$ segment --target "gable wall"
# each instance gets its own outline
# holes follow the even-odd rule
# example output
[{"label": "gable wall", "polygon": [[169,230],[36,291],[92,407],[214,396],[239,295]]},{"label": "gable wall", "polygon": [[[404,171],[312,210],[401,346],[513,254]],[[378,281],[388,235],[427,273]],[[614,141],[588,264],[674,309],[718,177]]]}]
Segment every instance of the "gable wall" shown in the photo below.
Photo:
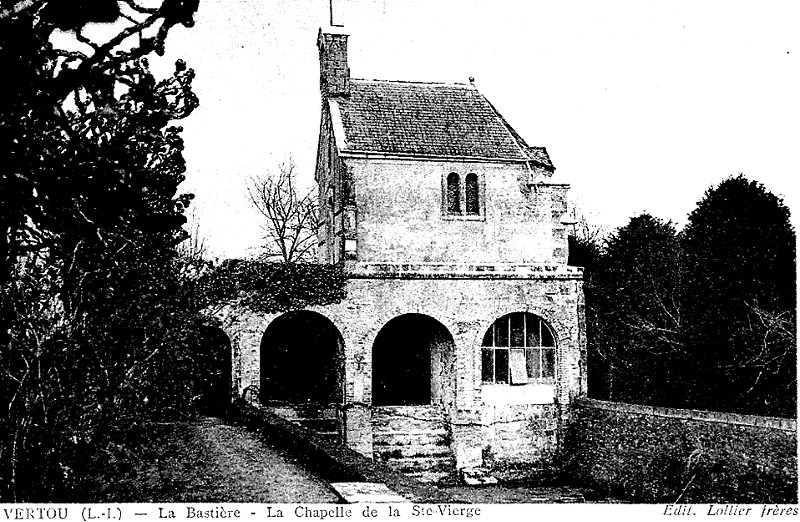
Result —
[{"label": "gable wall", "polygon": [[318,260],[323,263],[336,263],[341,261],[343,251],[345,206],[349,197],[345,194],[344,177],[345,167],[338,153],[333,131],[330,114],[327,103],[323,103],[322,117],[320,129],[315,177],[318,186],[319,224],[317,232],[318,242]]},{"label": "gable wall", "polygon": [[[542,173],[533,173],[525,166],[513,164],[471,163],[412,160],[361,159],[347,158],[345,163],[352,172],[357,212],[358,261],[411,262],[508,263],[566,263],[567,247],[565,226],[559,222],[566,209],[566,185],[552,185],[533,190],[527,185],[531,181],[542,181],[546,179]],[[476,173],[482,181],[485,214],[479,219],[465,219],[446,216],[443,211],[443,181],[449,172],[458,173],[462,178],[469,173]]]}]

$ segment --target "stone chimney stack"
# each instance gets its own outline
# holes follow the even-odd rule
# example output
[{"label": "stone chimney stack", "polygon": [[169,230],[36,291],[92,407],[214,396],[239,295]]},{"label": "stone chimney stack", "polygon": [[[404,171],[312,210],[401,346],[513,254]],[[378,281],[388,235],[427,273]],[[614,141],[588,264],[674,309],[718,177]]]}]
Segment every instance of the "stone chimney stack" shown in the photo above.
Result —
[{"label": "stone chimney stack", "polygon": [[334,32],[324,34],[320,28],[317,44],[319,50],[320,64],[320,88],[323,95],[328,97],[343,96],[350,96],[350,72],[347,60],[347,34]]}]

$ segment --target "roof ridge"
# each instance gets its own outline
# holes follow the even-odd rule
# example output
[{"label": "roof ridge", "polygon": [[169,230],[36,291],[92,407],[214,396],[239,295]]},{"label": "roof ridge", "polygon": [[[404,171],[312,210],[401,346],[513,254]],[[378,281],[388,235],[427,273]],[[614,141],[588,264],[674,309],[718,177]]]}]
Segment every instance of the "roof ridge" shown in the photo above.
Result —
[{"label": "roof ridge", "polygon": [[451,86],[469,88],[475,89],[474,85],[458,82],[428,81],[391,80],[360,78],[351,78],[351,81],[379,83],[389,83],[419,85],[444,86]]}]

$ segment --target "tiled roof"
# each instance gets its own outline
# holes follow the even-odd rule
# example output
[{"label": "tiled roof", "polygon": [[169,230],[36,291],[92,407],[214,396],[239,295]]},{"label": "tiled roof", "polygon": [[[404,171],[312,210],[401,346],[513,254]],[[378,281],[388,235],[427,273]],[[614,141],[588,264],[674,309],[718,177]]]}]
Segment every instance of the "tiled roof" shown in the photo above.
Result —
[{"label": "tiled roof", "polygon": [[550,168],[552,165],[545,149],[541,147],[529,147],[475,87],[459,84],[414,83],[352,79],[350,85],[350,97],[332,97],[332,102],[338,105],[345,136],[344,140],[348,151],[452,157],[467,157],[514,160],[532,160]]}]

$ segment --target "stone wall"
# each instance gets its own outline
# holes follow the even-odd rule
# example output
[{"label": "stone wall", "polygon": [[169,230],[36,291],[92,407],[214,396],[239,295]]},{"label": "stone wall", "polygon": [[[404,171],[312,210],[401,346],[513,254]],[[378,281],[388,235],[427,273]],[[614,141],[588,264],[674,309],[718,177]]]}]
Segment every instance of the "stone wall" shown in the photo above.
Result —
[{"label": "stone wall", "polygon": [[557,434],[560,423],[559,412],[555,404],[486,405],[482,408],[483,465],[489,467],[504,464],[528,463],[537,466],[548,467],[552,465],[557,448],[558,439]]},{"label": "stone wall", "polygon": [[797,503],[797,441],[796,422],[792,419],[780,419],[711,412],[642,406],[591,400],[581,400],[575,412],[562,455],[564,465],[572,480],[602,490],[613,497],[636,502],[690,502]]},{"label": "stone wall", "polygon": [[[406,313],[424,314],[441,324],[453,338],[453,354],[435,353],[433,365],[456,369],[452,371],[434,371],[434,378],[445,379],[441,384],[449,418],[459,427],[454,429],[453,448],[459,468],[483,465],[484,454],[503,461],[531,462],[549,458],[556,445],[557,430],[573,399],[585,395],[585,380],[582,369],[585,359],[585,348],[579,320],[582,303],[580,272],[563,266],[531,271],[526,274],[504,272],[500,266],[478,271],[473,266],[451,271],[452,278],[418,273],[414,276],[401,270],[382,276],[358,276],[348,281],[347,298],[339,304],[310,309],[328,318],[339,331],[344,342],[345,370],[344,405],[372,405],[372,350],[377,334],[391,320]],[[495,320],[511,312],[530,312],[542,318],[551,326],[556,338],[556,376],[554,384],[533,384],[521,386],[481,384],[481,343],[485,333]],[[246,310],[229,309],[225,321],[234,356],[234,381],[240,394],[259,385],[261,340],[268,326],[278,315],[258,315]],[[356,439],[352,432],[348,439],[351,447],[358,447],[365,453],[371,453],[371,442]],[[367,421],[361,408],[356,408],[358,415],[353,414],[353,429],[362,429]]]},{"label": "stone wall", "polygon": [[[566,210],[566,185],[549,184],[549,177],[534,172],[524,165],[495,163],[347,158],[345,161],[352,172],[357,214],[358,261],[365,262],[547,263],[566,264],[567,238],[565,227],[560,221]],[[452,172],[459,174],[462,179],[470,172],[479,176],[483,200],[481,216],[448,216],[443,207],[446,176]]]},{"label": "stone wall", "polygon": [[[477,274],[474,279],[352,279],[348,283],[346,300],[339,304],[310,308],[331,320],[344,338],[348,377],[347,402],[371,402],[371,352],[374,340],[380,330],[389,320],[407,313],[417,313],[429,316],[445,326],[454,339],[456,347],[457,394],[460,407],[468,406],[480,399],[480,344],[485,332],[497,318],[512,312],[528,311],[543,318],[555,330],[557,345],[558,384],[555,391],[557,402],[567,403],[585,390],[585,380],[581,373],[581,358],[584,341],[578,327],[578,309],[581,299],[579,275],[569,273],[562,280],[549,275],[527,280],[482,278]],[[247,310],[237,309],[226,311],[225,329],[231,339],[235,361],[235,379],[240,393],[249,386],[257,386],[259,381],[260,347],[261,339],[267,327],[279,314],[261,316]]]}]

